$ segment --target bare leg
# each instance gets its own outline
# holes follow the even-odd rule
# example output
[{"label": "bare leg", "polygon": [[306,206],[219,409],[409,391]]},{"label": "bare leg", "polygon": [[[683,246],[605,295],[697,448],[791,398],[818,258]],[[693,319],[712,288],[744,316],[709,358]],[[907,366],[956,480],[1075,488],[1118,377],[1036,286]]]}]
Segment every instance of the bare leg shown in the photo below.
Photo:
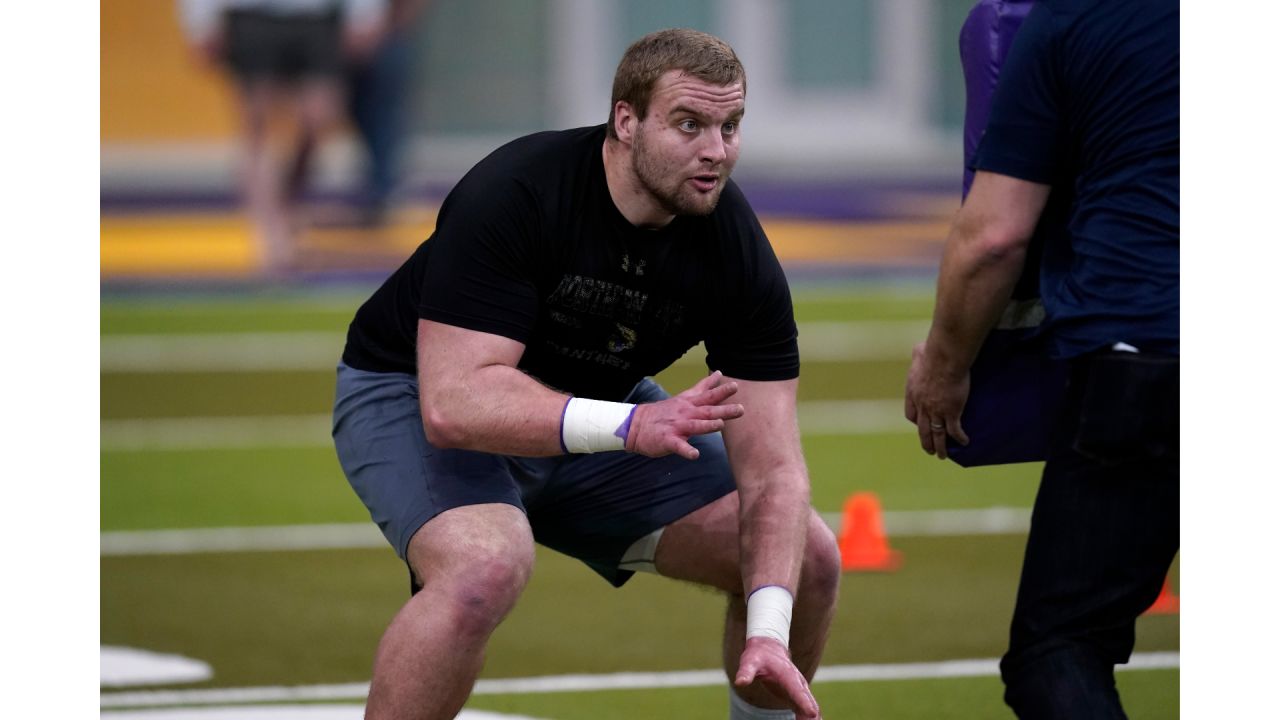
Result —
[{"label": "bare leg", "polygon": [[337,81],[329,78],[317,78],[304,81],[297,90],[295,100],[296,105],[297,129],[291,153],[286,162],[280,188],[282,217],[287,225],[291,242],[291,253],[296,255],[297,243],[306,225],[303,209],[304,195],[311,177],[316,153],[328,131],[337,124],[342,106],[342,89]]},{"label": "bare leg", "polygon": [[406,603],[388,627],[377,650],[366,714],[369,720],[386,718],[432,720],[454,718],[465,703],[483,664],[485,647],[491,634],[514,605],[529,578],[534,561],[533,535],[522,511],[505,503],[459,507],[437,516],[416,533],[409,547],[409,561],[424,588]]},{"label": "bare leg", "polygon": [[[723,652],[725,669],[731,679],[736,673],[738,662],[745,644],[746,608],[739,563],[738,518],[738,494],[734,492],[668,526],[662,535],[656,555],[656,566],[659,574],[708,585],[724,590],[728,595]],[[818,667],[834,614],[840,576],[838,548],[833,533],[814,511],[810,517],[804,562],[794,605],[790,647],[794,664],[811,681]],[[783,708],[787,705],[757,683],[743,689],[736,689],[740,696],[753,705],[763,708]]]},{"label": "bare leg", "polygon": [[271,110],[281,100],[281,89],[270,80],[252,80],[241,86],[240,93],[244,138],[241,181],[245,201],[263,264],[270,271],[276,271],[288,263],[292,245],[291,232],[284,207],[279,168],[269,143]]},{"label": "bare leg", "polygon": [[337,81],[329,78],[318,78],[305,81],[298,89],[297,102],[299,125],[295,148],[284,181],[284,196],[289,203],[296,204],[305,191],[316,149],[327,132],[338,122],[343,102],[342,88]]}]

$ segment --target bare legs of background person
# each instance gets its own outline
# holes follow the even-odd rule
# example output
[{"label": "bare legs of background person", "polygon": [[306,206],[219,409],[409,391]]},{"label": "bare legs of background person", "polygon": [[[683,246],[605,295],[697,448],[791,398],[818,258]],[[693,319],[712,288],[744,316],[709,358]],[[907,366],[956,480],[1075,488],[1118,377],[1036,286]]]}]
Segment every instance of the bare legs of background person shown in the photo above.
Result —
[{"label": "bare legs of background person", "polygon": [[533,534],[522,511],[505,503],[458,507],[438,515],[416,533],[410,543],[409,560],[423,588],[405,604],[386,631],[377,650],[366,712],[367,720],[397,719],[440,720],[456,717],[465,703],[483,665],[485,645],[495,628],[511,610],[531,575],[534,559]]},{"label": "bare legs of background person", "polygon": [[[656,564],[659,573],[665,576],[710,585],[725,591],[728,597],[723,650],[724,665],[729,678],[733,679],[745,644],[746,615],[738,553],[738,494],[734,492],[670,525],[664,532],[657,551]],[[816,513],[811,512],[804,560],[794,608],[790,644],[793,662],[810,682],[821,659],[835,611],[840,575],[838,546],[831,531]],[[762,708],[783,708],[787,705],[757,682],[746,688],[734,688],[738,695],[752,705]]]},{"label": "bare legs of background person", "polygon": [[292,245],[283,208],[283,199],[280,195],[277,164],[270,141],[272,108],[277,105],[281,89],[269,80],[252,80],[241,86],[243,154],[239,171],[241,189],[262,266],[268,268],[284,264],[287,259],[287,250]]},{"label": "bare legs of background person", "polygon": [[298,89],[296,100],[298,110],[299,130],[291,160],[285,178],[284,192],[288,206],[297,214],[310,177],[316,151],[329,131],[338,124],[344,106],[342,86],[336,78],[317,78],[304,81]]},{"label": "bare legs of background person", "polygon": [[[310,175],[315,153],[324,135],[337,121],[341,106],[341,86],[333,79],[309,79],[292,88],[267,80],[251,81],[240,89],[244,130],[244,155],[241,171],[241,183],[262,266],[268,274],[273,275],[288,271],[296,262],[298,239],[303,227],[302,200]],[[282,164],[270,142],[273,110],[286,105],[291,109],[295,128],[292,152]]]}]

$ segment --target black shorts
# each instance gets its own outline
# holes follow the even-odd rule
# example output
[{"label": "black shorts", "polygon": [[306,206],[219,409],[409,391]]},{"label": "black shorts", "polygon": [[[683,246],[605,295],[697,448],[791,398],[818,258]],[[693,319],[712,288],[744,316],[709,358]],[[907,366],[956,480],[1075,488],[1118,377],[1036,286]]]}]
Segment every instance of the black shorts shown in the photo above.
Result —
[{"label": "black shorts", "polygon": [[[689,441],[701,452],[698,460],[690,461],[675,455],[651,458],[620,451],[538,458],[513,457],[466,450],[436,449],[425,438],[418,401],[417,378],[404,373],[375,373],[339,365],[333,432],[338,456],[346,476],[399,556],[405,558],[412,534],[438,514],[458,506],[504,502],[525,511],[536,542],[580,560],[617,587],[634,575],[624,556],[637,541],[736,489],[720,433],[698,436]],[[626,402],[653,402],[670,396],[648,378],[637,385]]]},{"label": "black shorts", "polygon": [[304,78],[337,77],[343,72],[341,21],[337,11],[318,14],[279,14],[256,10],[231,10],[226,15],[226,59],[233,72],[240,80],[265,79],[290,82]]}]

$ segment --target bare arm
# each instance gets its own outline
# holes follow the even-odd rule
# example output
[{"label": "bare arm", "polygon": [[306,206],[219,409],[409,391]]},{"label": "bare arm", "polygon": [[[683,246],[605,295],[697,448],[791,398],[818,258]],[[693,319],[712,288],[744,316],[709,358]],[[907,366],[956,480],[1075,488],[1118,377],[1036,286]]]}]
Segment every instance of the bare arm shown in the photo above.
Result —
[{"label": "bare arm", "polygon": [[727,424],[723,432],[729,461],[737,484],[741,503],[740,536],[744,593],[765,585],[780,585],[794,594],[798,581],[805,543],[810,494],[808,476],[801,448],[796,413],[797,380],[762,382],[738,380],[739,389],[737,400],[747,409],[743,416]]},{"label": "bare arm", "polygon": [[915,349],[906,392],[906,415],[917,425],[924,450],[945,459],[947,433],[963,443],[968,441],[959,420],[969,393],[969,369],[984,339],[1006,306],[1021,273],[1027,246],[1050,193],[1050,186],[981,171],[976,174],[970,194],[955,219],[946,242],[939,275],[933,322],[926,342]]},{"label": "bare arm", "polygon": [[417,346],[421,411],[427,438],[438,447],[455,447],[526,456],[547,456],[560,454],[559,429],[560,417],[568,396],[544,386],[516,367],[525,349],[523,343],[501,336],[419,319]]},{"label": "bare arm", "polygon": [[[796,411],[797,380],[764,382],[737,381],[740,386],[739,397],[747,411],[742,417],[727,424],[723,434],[740,498],[740,550],[743,587],[751,617],[752,593],[767,586],[781,586],[794,598],[797,589],[806,543],[810,493],[809,481],[800,443]],[[785,699],[798,718],[818,718],[820,711],[805,678],[792,662],[787,644],[769,634],[753,636],[749,619],[748,634],[734,682],[744,687],[758,680],[780,698]]]},{"label": "bare arm", "polygon": [[[546,387],[517,367],[526,346],[506,337],[419,319],[417,344],[420,403],[425,433],[432,444],[442,448],[461,448],[502,454],[535,457],[562,454],[561,425],[569,395]],[[724,402],[739,388],[716,372],[673,398],[636,407],[625,441],[625,450],[653,457],[674,453],[693,460],[699,453],[687,442],[690,436],[722,430],[725,420],[742,415],[742,405]]]}]

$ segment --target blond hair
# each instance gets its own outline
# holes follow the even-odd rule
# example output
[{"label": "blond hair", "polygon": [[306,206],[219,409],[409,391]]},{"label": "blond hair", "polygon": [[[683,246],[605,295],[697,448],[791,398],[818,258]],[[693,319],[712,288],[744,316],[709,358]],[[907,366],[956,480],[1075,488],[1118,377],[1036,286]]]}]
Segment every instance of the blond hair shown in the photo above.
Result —
[{"label": "blond hair", "polygon": [[610,138],[617,138],[614,111],[619,101],[627,102],[641,119],[646,116],[655,85],[660,77],[671,70],[679,70],[710,84],[725,86],[738,82],[742,83],[744,95],[746,88],[745,70],[732,48],[724,41],[710,34],[687,28],[657,30],[637,40],[625,52],[617,68],[614,79],[607,132]]}]

